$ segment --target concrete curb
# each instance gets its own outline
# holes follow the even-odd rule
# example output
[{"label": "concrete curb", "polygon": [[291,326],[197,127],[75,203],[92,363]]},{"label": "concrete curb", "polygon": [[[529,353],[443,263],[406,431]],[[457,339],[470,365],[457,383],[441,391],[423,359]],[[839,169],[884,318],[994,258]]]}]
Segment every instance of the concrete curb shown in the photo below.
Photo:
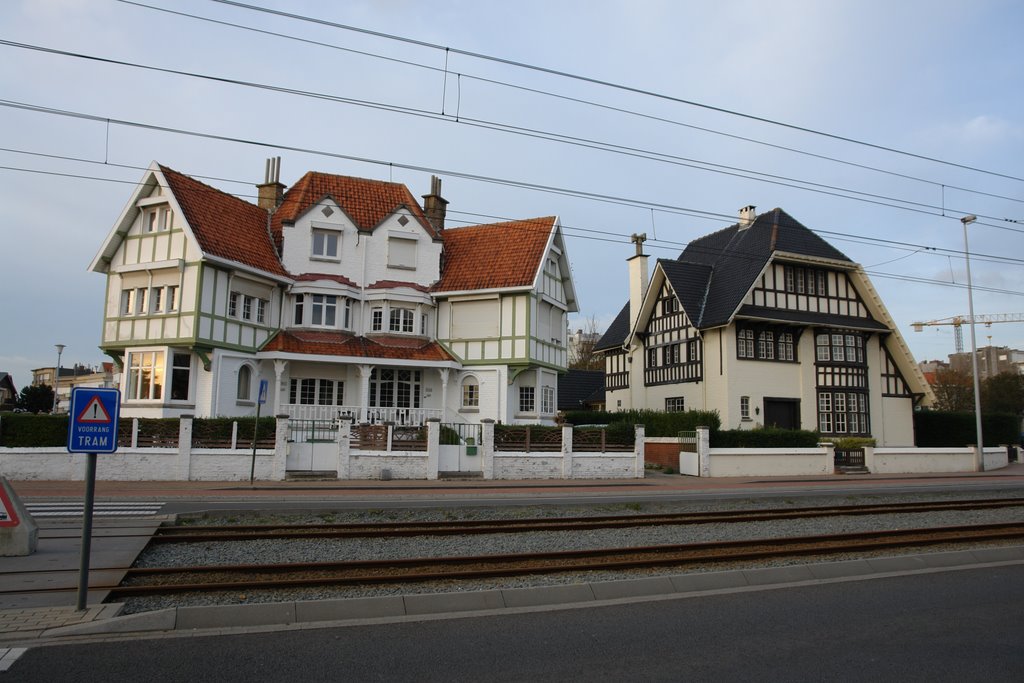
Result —
[{"label": "concrete curb", "polygon": [[121,616],[47,630],[38,635],[43,638],[113,634],[152,634],[163,632],[301,625],[380,619],[450,615],[575,605],[595,605],[617,601],[678,598],[688,595],[889,577],[909,574],[1024,563],[1024,546],[1002,547],[788,566],[652,577],[638,579],[452,593],[436,593],[327,600],[169,608],[157,611]]}]

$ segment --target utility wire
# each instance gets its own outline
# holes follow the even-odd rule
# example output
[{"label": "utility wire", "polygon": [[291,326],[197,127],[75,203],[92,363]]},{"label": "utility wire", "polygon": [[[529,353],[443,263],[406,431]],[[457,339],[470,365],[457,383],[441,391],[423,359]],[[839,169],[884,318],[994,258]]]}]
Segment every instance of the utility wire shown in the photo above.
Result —
[{"label": "utility wire", "polygon": [[932,157],[858,139],[712,105],[596,78],[490,55],[437,44],[388,33],[366,29],[309,16],[262,7],[232,0],[209,0],[212,2],[258,12],[395,41],[509,66],[587,83],[707,110],[877,150],[970,171],[1017,181],[1024,182],[1024,178]]},{"label": "utility wire", "polygon": [[[781,179],[785,177],[701,161],[687,160],[669,155],[629,148],[510,126],[505,124],[486,122],[462,118],[458,123],[523,135],[544,140],[565,142],[569,144],[612,152],[761,182],[908,211],[936,216],[951,212],[966,215],[967,211],[951,209],[863,192],[846,188],[839,188],[797,179]],[[322,93],[266,84],[117,60],[0,39],[0,45],[122,66],[283,93],[418,116],[438,120],[452,121],[449,117],[413,108],[371,102]],[[987,223],[978,223],[989,227],[1024,234],[1024,229]],[[975,211],[976,216],[993,220],[1002,219]],[[914,206],[934,209],[930,211],[913,208]],[[890,203],[898,202],[909,206]]]},{"label": "utility wire", "polygon": [[451,74],[466,79],[548,97],[702,132],[822,160],[930,185],[1003,200],[1024,203],[1022,199],[936,181],[869,165],[727,132],[633,110],[554,92],[465,73],[455,73],[447,69],[361,50],[217,19],[128,0],[117,0],[125,4],[195,20],[330,49],[447,75]]}]

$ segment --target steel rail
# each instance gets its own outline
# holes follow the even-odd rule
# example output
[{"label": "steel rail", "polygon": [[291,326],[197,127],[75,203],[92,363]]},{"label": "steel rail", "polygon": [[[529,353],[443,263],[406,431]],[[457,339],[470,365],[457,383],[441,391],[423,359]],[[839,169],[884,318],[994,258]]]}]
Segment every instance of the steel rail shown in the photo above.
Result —
[{"label": "steel rail", "polygon": [[[898,548],[1024,538],[1024,522],[893,530],[813,536],[537,553],[308,563],[139,568],[129,570],[122,585],[111,589],[110,599],[119,599],[133,596],[204,591],[269,589],[485,578],[571,571],[589,571],[687,565],[708,562],[727,562],[883,550]],[[211,580],[197,581],[197,576],[206,576]]]},{"label": "steel rail", "polygon": [[816,517],[847,516],[987,509],[1024,506],[1024,498],[999,498],[982,500],[898,503],[777,509],[575,517],[485,520],[467,520],[294,525],[283,524],[192,527],[177,526],[159,527],[151,540],[155,543],[202,543],[214,541],[304,538],[404,537],[408,536],[507,533],[693,524],[755,522]]}]

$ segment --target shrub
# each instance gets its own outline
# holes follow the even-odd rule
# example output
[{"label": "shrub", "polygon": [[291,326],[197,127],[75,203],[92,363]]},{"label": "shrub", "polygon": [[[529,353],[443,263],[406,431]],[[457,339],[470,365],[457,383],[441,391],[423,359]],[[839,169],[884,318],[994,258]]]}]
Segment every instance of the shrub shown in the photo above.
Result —
[{"label": "shrub", "polygon": [[627,433],[631,441],[634,426],[638,424],[644,425],[646,435],[653,437],[674,437],[681,431],[693,431],[699,426],[708,426],[713,432],[719,429],[721,422],[717,411],[702,411],[692,410],[680,412],[669,412],[649,410],[633,410],[612,413],[593,411],[570,411],[565,414],[565,421],[575,426],[594,424],[608,425],[609,433],[614,429]]},{"label": "shrub", "polygon": [[764,428],[749,430],[724,430],[710,433],[710,446],[718,448],[782,448],[786,447],[805,448],[815,447],[822,439],[817,431],[799,430],[790,430],[775,428]]},{"label": "shrub", "polygon": [[68,434],[68,416],[64,414],[51,415],[47,414],[15,413],[5,413],[0,416],[0,446],[7,447],[55,447],[66,446]]}]

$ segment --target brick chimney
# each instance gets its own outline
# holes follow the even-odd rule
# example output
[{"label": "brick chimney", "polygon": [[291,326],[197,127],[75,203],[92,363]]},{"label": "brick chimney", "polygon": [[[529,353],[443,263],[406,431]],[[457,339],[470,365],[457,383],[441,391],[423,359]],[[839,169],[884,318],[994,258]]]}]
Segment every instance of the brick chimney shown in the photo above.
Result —
[{"label": "brick chimney", "polygon": [[646,233],[641,234],[632,234],[631,241],[636,245],[636,254],[628,259],[629,269],[629,310],[630,330],[634,327],[639,315],[648,284],[648,256],[643,253],[643,244],[647,238]]},{"label": "brick chimney", "polygon": [[753,205],[749,205],[739,210],[739,221],[738,223],[740,231],[750,227],[756,219],[756,207]]},{"label": "brick chimney", "polygon": [[446,208],[449,202],[441,196],[441,179],[436,176],[431,176],[431,185],[430,194],[423,195],[424,204],[423,205],[425,215],[428,220],[438,232],[444,231],[445,226]]},{"label": "brick chimney", "polygon": [[283,199],[285,186],[279,181],[281,157],[268,158],[266,162],[265,179],[264,183],[256,186],[258,190],[258,198],[257,203],[260,208],[272,212],[280,205]]}]

